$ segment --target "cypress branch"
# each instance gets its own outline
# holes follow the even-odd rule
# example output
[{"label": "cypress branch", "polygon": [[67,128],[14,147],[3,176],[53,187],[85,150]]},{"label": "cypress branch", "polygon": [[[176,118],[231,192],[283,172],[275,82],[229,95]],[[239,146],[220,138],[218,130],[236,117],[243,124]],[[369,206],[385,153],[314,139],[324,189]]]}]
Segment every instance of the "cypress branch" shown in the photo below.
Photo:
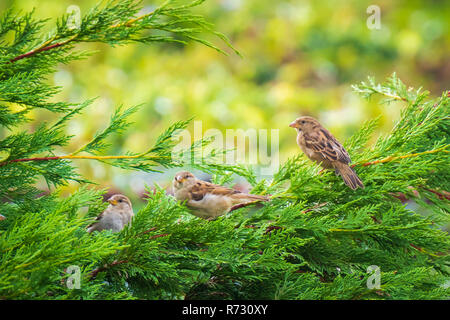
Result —
[{"label": "cypress branch", "polygon": [[437,152],[442,152],[449,153],[446,149],[450,146],[449,145],[445,145],[444,147],[438,148],[434,150],[430,150],[419,153],[414,153],[401,156],[395,156],[397,157],[389,156],[381,160],[369,161],[362,161],[362,162],[358,164],[354,164],[350,167],[354,167],[358,165],[367,166],[376,164],[389,162],[412,157],[415,157],[427,154],[431,154]]}]

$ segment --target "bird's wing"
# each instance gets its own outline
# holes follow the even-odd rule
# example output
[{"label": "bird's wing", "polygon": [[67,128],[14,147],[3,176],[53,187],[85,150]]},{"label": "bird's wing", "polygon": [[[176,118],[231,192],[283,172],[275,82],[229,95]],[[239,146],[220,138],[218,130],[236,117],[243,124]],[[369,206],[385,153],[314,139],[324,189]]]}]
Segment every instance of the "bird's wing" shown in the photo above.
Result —
[{"label": "bird's wing", "polygon": [[88,228],[92,226],[98,222],[98,221],[102,219],[107,212],[108,210],[108,208],[107,208],[96,217],[94,222],[87,226],[86,228]]},{"label": "bird's wing", "polygon": [[209,193],[210,194],[221,196],[229,196],[238,193],[240,193],[240,191],[229,188],[222,186],[203,181],[199,181],[190,188],[190,196],[192,200],[199,201],[203,199],[205,195]]},{"label": "bird's wing", "polygon": [[317,130],[310,134],[304,136],[305,138],[305,142],[307,147],[319,153],[326,159],[332,162],[335,161],[339,161],[347,164],[351,162],[350,156],[344,148],[335,138],[332,134],[322,127],[321,129]]}]

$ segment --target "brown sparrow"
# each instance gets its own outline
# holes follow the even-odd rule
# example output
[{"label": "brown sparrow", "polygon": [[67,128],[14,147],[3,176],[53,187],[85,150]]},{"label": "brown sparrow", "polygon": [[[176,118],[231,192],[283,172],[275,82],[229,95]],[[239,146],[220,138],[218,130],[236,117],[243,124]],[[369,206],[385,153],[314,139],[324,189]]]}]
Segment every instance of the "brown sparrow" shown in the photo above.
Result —
[{"label": "brown sparrow", "polygon": [[193,214],[203,219],[212,220],[229,212],[232,207],[236,205],[258,201],[268,201],[268,198],[264,196],[246,194],[236,190],[197,179],[191,172],[180,172],[175,175],[173,182],[173,191],[176,199],[180,201],[186,201],[187,207],[191,209]]},{"label": "brown sparrow", "polygon": [[336,174],[341,176],[343,180],[353,191],[359,187],[364,188],[364,186],[361,180],[355,172],[349,165],[351,161],[349,155],[342,145],[337,141],[335,137],[314,118],[307,116],[302,116],[293,121],[289,126],[296,129],[298,133],[297,138],[297,143],[306,156],[313,161],[319,164],[325,169],[335,169]]},{"label": "brown sparrow", "polygon": [[131,202],[126,196],[119,194],[115,194],[108,199],[109,205],[101,214],[97,216],[96,221],[87,227],[87,232],[91,233],[96,230],[98,231],[105,230],[112,230],[113,232],[117,232],[121,231],[126,224],[130,222],[134,215]]}]

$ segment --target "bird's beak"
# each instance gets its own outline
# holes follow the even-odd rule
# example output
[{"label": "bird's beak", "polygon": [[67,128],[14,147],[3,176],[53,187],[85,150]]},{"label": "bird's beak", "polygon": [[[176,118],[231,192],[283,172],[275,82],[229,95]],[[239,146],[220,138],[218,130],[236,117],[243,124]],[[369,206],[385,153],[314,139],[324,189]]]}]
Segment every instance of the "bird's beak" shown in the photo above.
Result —
[{"label": "bird's beak", "polygon": [[118,204],[117,200],[108,199],[107,202],[108,202],[113,205],[114,205],[114,206]]},{"label": "bird's beak", "polygon": [[185,179],[181,176],[179,176],[174,179],[178,182],[183,182]]},{"label": "bird's beak", "polygon": [[297,125],[295,121],[294,121],[288,125],[290,126],[288,127],[296,128]]}]

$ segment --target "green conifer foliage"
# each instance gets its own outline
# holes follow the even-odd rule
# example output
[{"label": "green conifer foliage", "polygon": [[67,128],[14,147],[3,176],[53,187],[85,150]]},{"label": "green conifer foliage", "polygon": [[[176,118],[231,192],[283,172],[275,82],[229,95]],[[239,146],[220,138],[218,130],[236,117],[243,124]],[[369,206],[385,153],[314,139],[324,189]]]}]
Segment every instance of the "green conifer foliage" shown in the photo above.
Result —
[{"label": "green conifer foliage", "polygon": [[[318,173],[320,168],[300,154],[286,162],[270,181],[258,179],[250,168],[215,164],[211,161],[191,165],[213,174],[216,182],[229,183],[232,173],[248,179],[254,194],[270,194],[272,200],[262,205],[239,208],[213,221],[207,221],[191,216],[184,204],[177,202],[162,189],[148,190],[147,205],[136,214],[132,224],[117,234],[106,231],[88,234],[84,227],[107,206],[102,201],[103,190],[95,190],[76,170],[75,161],[94,161],[131,170],[153,171],[157,169],[184,165],[182,158],[172,157],[173,134],[187,126],[189,121],[176,123],[160,135],[154,146],[135,154],[105,155],[108,135],[121,133],[129,126],[128,117],[139,109],[118,107],[112,115],[109,126],[95,134],[87,144],[67,155],[55,155],[55,147],[67,145],[71,138],[64,133],[65,125],[91,104],[92,100],[76,104],[49,101],[60,90],[45,81],[58,64],[84,58],[87,53],[74,50],[79,42],[104,42],[113,46],[137,42],[151,43],[156,41],[199,42],[222,52],[217,46],[199,37],[206,32],[217,36],[232,48],[224,36],[216,32],[202,17],[192,14],[190,9],[204,1],[199,0],[186,4],[170,1],[149,13],[139,16],[140,6],[134,1],[112,1],[94,8],[83,17],[79,28],[68,28],[68,15],[59,19],[53,33],[44,37],[39,33],[44,23],[33,18],[33,13],[17,14],[8,10],[0,20],[0,38],[14,31],[13,42],[0,41],[0,124],[7,134],[0,142],[0,212],[6,219],[0,220],[0,299],[408,299],[448,299],[450,238],[438,227],[449,220],[449,96],[447,92],[433,99],[425,91],[409,89],[394,75],[381,85],[371,79],[353,87],[366,99],[379,94],[389,100],[398,100],[404,107],[400,118],[391,132],[368,144],[377,125],[377,120],[368,121],[345,145],[353,159],[353,167],[364,182],[365,189],[351,190],[332,172]],[[40,123],[33,132],[21,131],[21,125],[31,120],[29,113],[36,108],[43,108],[60,115],[57,123]],[[68,197],[61,197],[57,189],[45,196],[34,185],[42,176],[50,186],[58,187],[72,180],[80,182],[80,189]],[[426,217],[409,210],[397,197],[400,193],[431,211]],[[375,265],[380,272],[380,286],[369,286],[374,276],[366,270]],[[79,287],[73,285],[74,268],[80,271]],[[197,141],[193,147],[193,153],[205,143]],[[20,111],[13,111],[12,105],[21,106]]]}]

